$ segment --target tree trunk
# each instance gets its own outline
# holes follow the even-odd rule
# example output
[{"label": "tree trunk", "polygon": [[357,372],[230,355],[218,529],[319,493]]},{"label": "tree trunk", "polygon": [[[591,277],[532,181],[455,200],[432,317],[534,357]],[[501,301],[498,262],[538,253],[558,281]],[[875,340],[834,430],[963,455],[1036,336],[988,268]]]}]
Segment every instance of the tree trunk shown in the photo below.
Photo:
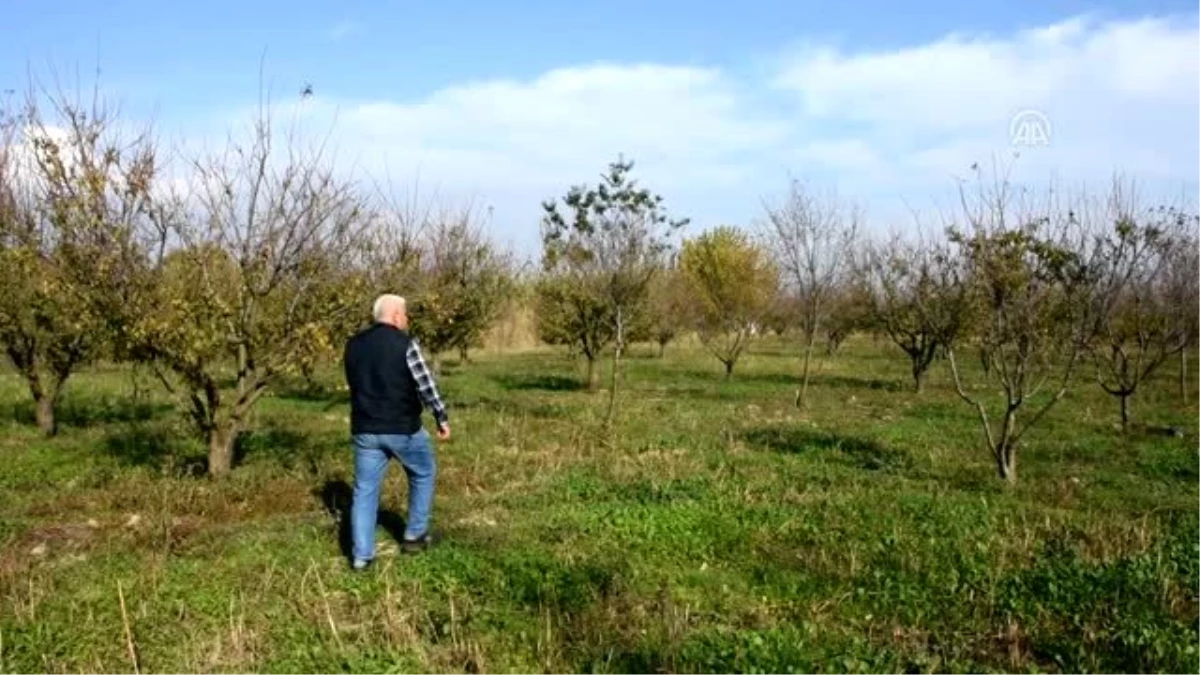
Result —
[{"label": "tree trunk", "polygon": [[996,448],[996,454],[998,473],[1000,478],[1010,485],[1015,483],[1017,478],[1016,465],[1017,452],[1016,437],[1016,408],[1011,402],[1005,415]]},{"label": "tree trunk", "polygon": [[1017,479],[1016,452],[1016,448],[1011,442],[1006,439],[1003,444],[998,453],[998,472],[1000,478],[1010,484],[1015,484]]},{"label": "tree trunk", "polygon": [[314,372],[314,364],[311,362],[306,360],[299,363],[299,369],[306,386],[310,389],[315,389]]},{"label": "tree trunk", "polygon": [[665,356],[665,352],[666,342],[664,341],[659,341],[659,345],[658,358],[662,360]]},{"label": "tree trunk", "polygon": [[615,413],[619,383],[618,379],[621,355],[621,350],[619,346],[614,348],[611,366],[609,394],[609,398],[606,416],[606,425],[611,427]]},{"label": "tree trunk", "polygon": [[731,379],[735,363],[733,360],[723,361],[725,369],[725,380],[727,381]]},{"label": "tree trunk", "polygon": [[469,363],[469,347],[466,343],[459,346],[459,359],[461,364],[465,364]]},{"label": "tree trunk", "polygon": [[1179,389],[1181,398],[1184,405],[1188,405],[1188,392],[1187,375],[1188,363],[1187,359],[1188,347],[1180,351],[1180,359],[1178,379],[1179,379]]},{"label": "tree trunk", "polygon": [[57,432],[55,412],[55,402],[53,396],[39,392],[34,395],[36,423],[40,431],[47,436],[53,436]]},{"label": "tree trunk", "polygon": [[803,408],[807,406],[807,393],[810,377],[810,365],[814,347],[815,337],[815,332],[809,332],[806,339],[806,346],[803,364],[801,387],[797,395],[796,404],[796,408]]},{"label": "tree trunk", "polygon": [[431,354],[430,364],[430,368],[434,377],[441,377],[441,369],[442,363],[440,354],[436,352]]},{"label": "tree trunk", "polygon": [[66,381],[65,376],[59,378],[51,383],[49,387],[43,387],[43,379],[35,373],[31,374],[27,373],[26,377],[30,392],[34,402],[36,423],[40,431],[47,436],[54,436],[57,432],[57,424],[56,411],[57,403]]},{"label": "tree trunk", "polygon": [[609,401],[605,424],[610,433],[610,441],[615,418],[618,394],[620,365],[624,344],[624,327],[622,309],[618,306],[616,313],[616,338],[613,352],[612,367],[610,382]]},{"label": "tree trunk", "polygon": [[836,355],[840,348],[840,344],[844,339],[842,336],[835,333],[828,336],[826,346],[826,355],[831,357]]},{"label": "tree trunk", "polygon": [[596,356],[591,354],[587,354],[586,379],[587,390],[594,393],[598,388],[598,380],[595,366],[596,360]]},{"label": "tree trunk", "polygon": [[1118,394],[1120,401],[1121,427],[1123,433],[1128,433],[1130,424],[1130,400],[1132,392],[1123,391]]},{"label": "tree trunk", "polygon": [[209,464],[208,468],[209,476],[213,478],[219,478],[228,474],[232,468],[234,453],[234,449],[238,433],[237,425],[233,423],[214,424],[208,431],[209,455]]},{"label": "tree trunk", "polygon": [[939,350],[939,343],[922,342],[916,348],[908,351],[911,361],[915,392],[919,394],[923,393],[930,368]]},{"label": "tree trunk", "polygon": [[924,369],[922,361],[923,355],[920,350],[910,347],[903,347],[910,357],[911,373],[914,385],[914,391],[918,394],[923,393],[924,381]]}]

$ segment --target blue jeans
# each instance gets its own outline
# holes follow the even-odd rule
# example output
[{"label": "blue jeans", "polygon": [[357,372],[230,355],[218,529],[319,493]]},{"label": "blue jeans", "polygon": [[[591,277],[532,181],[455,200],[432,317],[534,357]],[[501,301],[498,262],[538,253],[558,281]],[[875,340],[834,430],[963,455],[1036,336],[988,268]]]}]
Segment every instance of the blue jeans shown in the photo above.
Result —
[{"label": "blue jeans", "polygon": [[372,560],[375,553],[375,534],[380,496],[379,488],[385,478],[390,458],[394,458],[400,461],[407,475],[409,488],[407,521],[404,536],[406,540],[418,539],[427,532],[434,493],[436,465],[431,439],[427,431],[423,429],[412,435],[357,434],[353,436],[355,456],[355,483],[351,519],[354,560]]}]

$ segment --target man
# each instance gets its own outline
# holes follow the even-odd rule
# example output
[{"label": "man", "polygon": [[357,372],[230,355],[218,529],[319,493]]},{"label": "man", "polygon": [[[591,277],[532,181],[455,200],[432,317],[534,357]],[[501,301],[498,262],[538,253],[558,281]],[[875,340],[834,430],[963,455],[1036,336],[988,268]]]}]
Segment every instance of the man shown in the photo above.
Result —
[{"label": "man", "polygon": [[379,489],[391,458],[399,460],[407,474],[409,490],[407,522],[401,548],[406,553],[415,553],[427,547],[430,542],[429,524],[436,476],[436,464],[431,440],[421,421],[423,406],[430,409],[437,425],[439,440],[446,441],[451,437],[448,417],[435,383],[416,342],[409,334],[405,298],[389,294],[378,297],[373,306],[373,325],[354,336],[345,345],[344,368],[351,399],[351,431],[355,453],[355,484],[351,517],[353,570],[363,570],[374,558]]}]

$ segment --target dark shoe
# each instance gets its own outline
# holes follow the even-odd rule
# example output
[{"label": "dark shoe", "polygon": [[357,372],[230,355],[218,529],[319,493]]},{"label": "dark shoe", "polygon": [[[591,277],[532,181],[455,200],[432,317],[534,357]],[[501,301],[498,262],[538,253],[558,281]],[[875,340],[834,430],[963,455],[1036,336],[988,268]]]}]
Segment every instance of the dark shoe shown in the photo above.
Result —
[{"label": "dark shoe", "polygon": [[401,552],[407,554],[413,554],[418,553],[432,546],[439,538],[434,534],[427,531],[424,535],[414,540],[404,539],[401,544]]}]

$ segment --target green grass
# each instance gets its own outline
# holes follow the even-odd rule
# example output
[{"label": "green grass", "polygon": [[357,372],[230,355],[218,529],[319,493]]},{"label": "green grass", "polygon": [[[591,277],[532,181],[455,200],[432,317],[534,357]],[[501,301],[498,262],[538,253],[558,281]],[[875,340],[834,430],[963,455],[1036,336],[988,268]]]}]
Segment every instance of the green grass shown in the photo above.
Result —
[{"label": "green grass", "polygon": [[454,419],[455,439],[440,447],[435,525],[447,539],[419,557],[394,554],[406,496],[402,470],[391,467],[382,508],[379,566],[360,576],[347,571],[342,513],[352,478],[345,396],[333,366],[323,373],[321,391],[283,386],[262,401],[232,477],[217,483],[202,477],[203,451],[159,392],[142,385],[136,402],[130,372],[119,368],[97,369],[74,378],[63,402],[61,435],[43,440],[32,427],[32,409],[15,374],[0,374],[0,671],[131,671],[131,643],[141,671],[594,671],[1146,671],[1197,672],[1200,565],[1196,405],[1179,404],[1167,373],[1135,397],[1135,412],[1146,424],[1182,427],[1185,437],[1118,434],[1116,402],[1085,381],[1026,439],[1015,487],[999,483],[972,412],[956,398],[941,363],[921,396],[909,392],[904,358],[865,339],[820,362],[804,413],[792,407],[799,361],[789,347],[763,342],[724,383],[719,362],[698,351],[674,347],[662,361],[636,351],[629,365],[614,444],[598,436],[605,397],[578,388],[580,365],[553,351],[482,357],[472,364],[449,364],[441,382]]}]

